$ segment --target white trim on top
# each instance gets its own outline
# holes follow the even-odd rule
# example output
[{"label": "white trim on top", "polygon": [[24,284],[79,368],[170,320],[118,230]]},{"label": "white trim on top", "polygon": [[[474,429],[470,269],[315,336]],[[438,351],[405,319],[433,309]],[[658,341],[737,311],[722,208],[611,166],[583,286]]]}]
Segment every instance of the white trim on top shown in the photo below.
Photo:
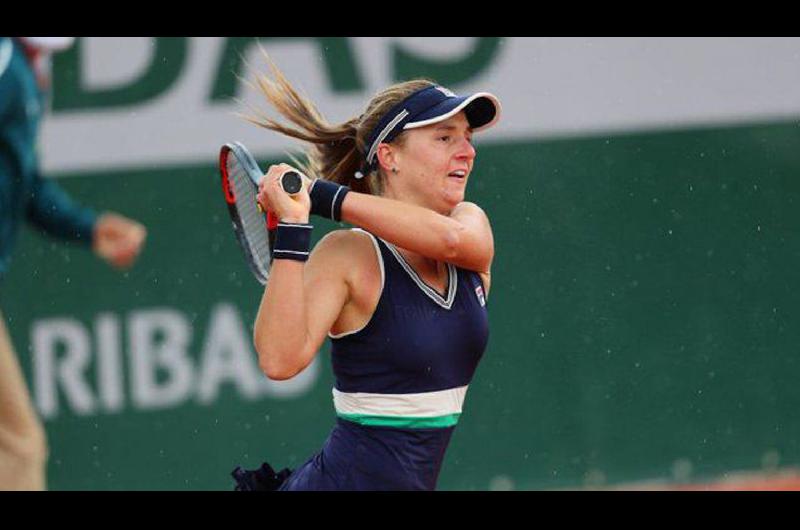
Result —
[{"label": "white trim on top", "polygon": [[397,124],[410,113],[405,109],[397,115],[380,133],[371,146],[367,156],[367,162],[371,164],[372,163],[376,152],[379,145],[394,128]]},{"label": "white trim on top", "polygon": [[484,92],[480,92],[470,96],[460,104],[449,112],[443,115],[417,122],[408,122],[403,128],[404,130],[422,127],[445,120],[453,116],[462,110],[476,99],[483,97],[492,101],[495,107],[495,114],[493,119],[485,125],[473,129],[473,133],[490,128],[499,120],[501,111],[501,105],[497,97],[490,93]]},{"label": "white trim on top", "polygon": [[384,240],[388,248],[395,257],[401,266],[426,295],[439,305],[444,308],[449,310],[452,306],[457,289],[457,269],[451,264],[447,263],[448,271],[448,289],[446,299],[434,289],[422,280],[417,273],[399,252],[392,244]]},{"label": "white trim on top", "polygon": [[[368,235],[375,249],[379,265],[381,276],[381,284],[378,302],[379,303],[383,293],[385,281],[385,271],[383,257],[374,235],[360,228],[353,228],[352,231],[364,233],[364,234]],[[363,330],[371,321],[374,315],[374,312],[364,325],[357,329],[356,330],[348,331],[335,335],[328,332],[328,336],[333,339],[336,339],[357,333]]]},{"label": "white trim on top", "polygon": [[6,37],[0,45],[0,75],[1,77],[9,65],[13,50],[13,44],[10,37]]},{"label": "white trim on top", "polygon": [[461,387],[438,391],[420,393],[398,394],[354,393],[341,392],[334,387],[332,390],[335,411],[340,414],[354,414],[372,416],[383,416],[423,418],[436,417],[461,413],[467,390],[469,385]]}]

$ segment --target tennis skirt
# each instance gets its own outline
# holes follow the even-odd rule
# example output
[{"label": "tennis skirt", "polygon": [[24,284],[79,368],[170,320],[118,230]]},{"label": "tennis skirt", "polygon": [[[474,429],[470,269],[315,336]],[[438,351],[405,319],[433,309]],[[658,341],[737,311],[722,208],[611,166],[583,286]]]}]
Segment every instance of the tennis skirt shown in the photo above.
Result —
[{"label": "tennis skirt", "polygon": [[234,470],[233,475],[237,482],[237,490],[323,491],[342,490],[352,491],[369,490],[434,490],[442,464],[454,427],[422,429],[409,429],[367,426],[338,418],[336,424],[319,452],[293,471],[285,469],[276,474],[267,463],[255,471]]}]

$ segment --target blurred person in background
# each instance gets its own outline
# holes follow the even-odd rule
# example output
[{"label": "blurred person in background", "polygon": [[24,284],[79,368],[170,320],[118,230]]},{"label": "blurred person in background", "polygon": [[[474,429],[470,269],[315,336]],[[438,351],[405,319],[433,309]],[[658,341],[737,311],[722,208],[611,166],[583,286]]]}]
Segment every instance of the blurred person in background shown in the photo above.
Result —
[{"label": "blurred person in background", "polygon": [[[131,267],[139,254],[146,236],[146,229],[139,223],[115,213],[99,213],[78,205],[53,181],[42,178],[39,166],[37,140],[42,111],[49,86],[49,59],[52,52],[68,48],[74,42],[74,37],[0,37],[0,295],[2,290],[2,278],[8,270],[16,237],[23,220],[55,237],[90,245],[94,253],[114,267],[121,269]],[[0,490],[43,490],[46,486],[46,465],[48,450],[44,428],[36,412],[0,308]]]}]

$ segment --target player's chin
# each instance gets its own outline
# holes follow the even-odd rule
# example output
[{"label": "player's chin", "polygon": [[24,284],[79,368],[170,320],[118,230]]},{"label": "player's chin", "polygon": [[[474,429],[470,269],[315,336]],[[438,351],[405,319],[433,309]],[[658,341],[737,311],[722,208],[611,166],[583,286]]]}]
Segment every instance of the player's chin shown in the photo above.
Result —
[{"label": "player's chin", "polygon": [[449,212],[459,204],[465,200],[465,194],[463,190],[459,191],[449,190],[443,194],[443,198],[444,206],[443,210]]}]

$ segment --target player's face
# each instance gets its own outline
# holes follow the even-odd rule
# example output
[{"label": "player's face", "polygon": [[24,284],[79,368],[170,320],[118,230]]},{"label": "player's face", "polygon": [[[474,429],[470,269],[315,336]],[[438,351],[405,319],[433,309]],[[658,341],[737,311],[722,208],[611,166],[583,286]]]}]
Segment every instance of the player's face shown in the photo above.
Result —
[{"label": "player's face", "polygon": [[448,213],[458,204],[464,200],[466,185],[473,166],[476,152],[472,144],[472,131],[463,111],[446,120],[424,127],[407,131],[405,141],[397,152],[397,164],[403,180],[422,203],[442,213]]}]

